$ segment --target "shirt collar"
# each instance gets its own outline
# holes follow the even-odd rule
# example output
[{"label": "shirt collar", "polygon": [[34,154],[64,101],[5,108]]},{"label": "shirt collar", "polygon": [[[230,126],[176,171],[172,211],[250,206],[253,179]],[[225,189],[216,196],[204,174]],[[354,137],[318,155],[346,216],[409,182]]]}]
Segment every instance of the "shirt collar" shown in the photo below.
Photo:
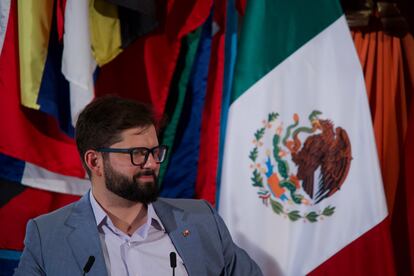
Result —
[{"label": "shirt collar", "polygon": [[[160,219],[157,215],[151,202],[147,207],[147,219],[146,223],[137,229],[138,234],[144,238],[147,236],[150,226],[153,226],[157,230],[165,232],[165,229]],[[89,195],[90,201],[95,218],[97,227],[107,222],[105,221],[110,219],[106,213],[96,200],[93,194],[91,189]],[[113,225],[112,222],[109,224]]]},{"label": "shirt collar", "polygon": [[90,190],[89,195],[89,197],[92,208],[95,218],[97,226],[99,226],[104,220],[107,216],[107,215],[100,205],[98,203],[93,195],[92,190]]}]

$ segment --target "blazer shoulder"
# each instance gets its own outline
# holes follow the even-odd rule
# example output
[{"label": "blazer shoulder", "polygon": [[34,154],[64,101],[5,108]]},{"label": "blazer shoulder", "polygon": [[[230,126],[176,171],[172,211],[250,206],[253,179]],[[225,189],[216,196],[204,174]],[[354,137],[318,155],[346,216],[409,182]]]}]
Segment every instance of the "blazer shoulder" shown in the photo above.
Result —
[{"label": "blazer shoulder", "polygon": [[198,199],[188,199],[166,198],[159,198],[156,204],[167,204],[184,211],[188,211],[192,213],[212,213],[212,206],[207,201]]},{"label": "blazer shoulder", "polygon": [[33,221],[35,221],[38,226],[44,226],[46,227],[51,226],[55,226],[59,225],[64,224],[64,223],[73,211],[74,207],[77,205],[78,201],[77,201],[55,210],[49,213],[41,215],[33,219]]}]

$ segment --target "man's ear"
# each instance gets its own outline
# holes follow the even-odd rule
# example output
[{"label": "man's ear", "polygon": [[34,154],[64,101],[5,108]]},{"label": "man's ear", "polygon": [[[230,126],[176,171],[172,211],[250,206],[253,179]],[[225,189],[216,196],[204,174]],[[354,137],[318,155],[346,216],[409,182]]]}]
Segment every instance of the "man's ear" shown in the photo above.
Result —
[{"label": "man's ear", "polygon": [[103,162],[102,155],[99,153],[93,150],[89,150],[85,153],[84,158],[85,163],[91,172],[91,175],[103,176]]}]

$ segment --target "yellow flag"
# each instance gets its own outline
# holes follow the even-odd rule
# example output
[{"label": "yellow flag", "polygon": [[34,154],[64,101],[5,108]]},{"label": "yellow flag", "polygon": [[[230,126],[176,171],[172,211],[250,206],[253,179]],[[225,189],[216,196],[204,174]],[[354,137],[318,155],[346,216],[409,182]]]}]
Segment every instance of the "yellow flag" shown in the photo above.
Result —
[{"label": "yellow flag", "polygon": [[103,0],[90,0],[89,5],[91,42],[92,52],[97,64],[101,66],[111,61],[122,51],[121,44],[121,29],[117,6],[109,3]]},{"label": "yellow flag", "polygon": [[20,76],[21,94],[21,102],[24,106],[38,110],[40,107],[37,102],[39,91],[47,56],[50,32],[52,22],[53,0],[30,1],[18,0],[18,25],[19,47]]}]

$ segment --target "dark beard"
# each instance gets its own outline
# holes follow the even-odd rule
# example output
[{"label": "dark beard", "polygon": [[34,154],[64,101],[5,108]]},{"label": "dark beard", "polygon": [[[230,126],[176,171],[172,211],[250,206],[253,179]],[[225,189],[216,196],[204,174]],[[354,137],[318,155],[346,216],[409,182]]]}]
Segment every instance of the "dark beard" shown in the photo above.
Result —
[{"label": "dark beard", "polygon": [[[104,167],[105,183],[108,190],[121,197],[130,201],[135,202],[140,202],[146,204],[148,204],[155,201],[159,194],[159,190],[157,184],[157,178],[156,173],[152,170],[144,170],[138,173],[131,179],[113,170],[108,161],[106,159],[104,162]],[[137,179],[143,175],[152,175],[154,180],[150,182],[142,182]]]}]

